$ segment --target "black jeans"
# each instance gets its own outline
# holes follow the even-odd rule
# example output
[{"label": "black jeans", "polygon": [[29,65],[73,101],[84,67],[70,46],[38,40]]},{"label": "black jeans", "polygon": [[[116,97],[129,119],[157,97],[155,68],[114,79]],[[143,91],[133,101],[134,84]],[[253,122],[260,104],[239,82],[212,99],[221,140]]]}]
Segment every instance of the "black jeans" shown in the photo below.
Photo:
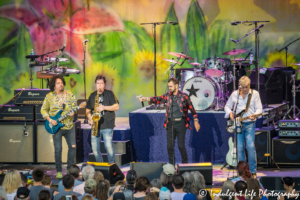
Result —
[{"label": "black jeans", "polygon": [[64,136],[66,140],[68,147],[68,154],[67,165],[67,169],[72,165],[75,163],[75,155],[76,149],[71,145],[75,145],[75,135],[72,127],[70,130],[66,130],[60,129],[57,133],[53,135],[53,140],[55,151],[55,160],[56,168],[57,172],[62,172],[62,137]]},{"label": "black jeans", "polygon": [[[182,163],[188,163],[188,159],[186,150],[185,145],[185,137],[186,129],[184,120],[183,118],[179,121],[174,121],[170,120],[167,126],[167,146],[169,159],[169,163],[171,164],[175,164],[175,157],[174,153],[175,139],[177,135],[178,141],[178,147],[180,151],[182,159]],[[173,139],[172,136],[172,123],[173,125]]]}]

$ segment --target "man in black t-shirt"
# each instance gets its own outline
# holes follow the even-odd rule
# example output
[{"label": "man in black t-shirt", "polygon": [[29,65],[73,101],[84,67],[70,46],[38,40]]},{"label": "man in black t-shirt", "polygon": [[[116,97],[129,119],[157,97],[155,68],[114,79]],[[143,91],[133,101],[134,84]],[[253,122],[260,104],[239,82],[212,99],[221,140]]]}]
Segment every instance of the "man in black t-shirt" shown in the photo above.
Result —
[{"label": "man in black t-shirt", "polygon": [[[96,110],[101,113],[101,118],[98,124],[98,132],[97,136],[92,135],[91,141],[92,145],[92,149],[96,160],[96,162],[104,162],[100,151],[101,137],[103,136],[105,147],[108,155],[108,159],[109,163],[115,163],[115,157],[114,150],[112,146],[113,129],[115,126],[115,111],[119,110],[119,104],[117,99],[113,92],[109,90],[105,89],[106,81],[105,76],[101,75],[98,75],[95,80],[96,87],[96,91],[92,92],[89,97],[86,108],[87,115],[89,122],[89,124],[93,125],[92,115],[92,111]],[[98,92],[99,96],[99,106],[95,108],[95,99]]]}]

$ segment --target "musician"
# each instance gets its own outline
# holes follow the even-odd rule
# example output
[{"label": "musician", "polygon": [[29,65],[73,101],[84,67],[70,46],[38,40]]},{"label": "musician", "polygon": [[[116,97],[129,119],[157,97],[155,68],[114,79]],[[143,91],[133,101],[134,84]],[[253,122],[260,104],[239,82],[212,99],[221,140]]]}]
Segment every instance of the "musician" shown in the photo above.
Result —
[{"label": "musician", "polygon": [[[105,89],[106,82],[106,78],[102,75],[98,75],[95,80],[96,87],[96,91],[92,92],[89,97],[87,102],[86,111],[89,123],[89,124],[93,125],[92,115],[92,111],[96,110],[101,113],[101,118],[98,124],[98,132],[97,136],[92,135],[91,144],[92,142],[92,149],[97,163],[98,162],[104,162],[100,151],[101,137],[103,136],[104,143],[108,156],[108,163],[115,163],[115,156],[113,146],[112,148],[113,129],[115,126],[115,111],[119,110],[119,104],[117,99],[114,93],[110,90]],[[99,96],[99,106],[95,108],[95,99],[98,92]]]},{"label": "musician", "polygon": [[[77,102],[74,94],[70,91],[63,89],[66,84],[64,79],[61,75],[57,75],[52,77],[50,81],[49,85],[51,92],[47,94],[45,98],[41,109],[41,113],[44,118],[50,122],[53,126],[57,125],[57,121],[51,119],[50,116],[54,116],[59,112],[57,111],[63,110],[62,115],[66,112],[77,107]],[[73,129],[73,121],[72,116],[75,114],[72,112],[68,117],[60,122],[66,126],[60,128],[58,132],[53,135],[53,140],[55,151],[55,161],[57,173],[56,178],[62,178],[62,137],[65,137],[66,141],[68,145],[68,150],[67,169],[74,164],[76,143],[75,145],[75,135]]]},{"label": "musician", "polygon": [[[166,116],[164,124],[164,128],[167,129],[167,146],[169,159],[169,163],[175,165],[175,158],[174,151],[175,141],[176,135],[178,138],[178,145],[181,155],[182,159],[182,163],[188,163],[188,158],[185,146],[185,134],[187,128],[192,129],[190,125],[188,114],[188,110],[191,110],[194,120],[194,125],[198,133],[200,126],[198,121],[196,112],[188,95],[184,93],[178,89],[178,81],[175,77],[168,80],[168,84],[169,92],[158,97],[145,97],[139,98],[141,102],[144,101],[148,101],[149,104],[156,104],[167,103],[166,112]],[[173,131],[171,130],[173,125]]]},{"label": "musician", "polygon": [[225,106],[225,118],[231,117],[229,118],[234,121],[235,120],[234,111],[236,107],[236,114],[238,114],[246,108],[248,100],[248,98],[251,98],[249,104],[249,109],[240,117],[246,117],[250,116],[250,119],[241,122],[243,127],[240,134],[237,134],[237,143],[238,161],[246,161],[245,156],[245,143],[248,155],[248,161],[250,168],[251,173],[256,177],[257,163],[256,151],[255,146],[255,130],[256,120],[254,115],[262,113],[262,105],[259,93],[258,91],[250,89],[250,85],[251,81],[247,76],[242,76],[239,80],[239,90],[233,92],[230,97]]}]

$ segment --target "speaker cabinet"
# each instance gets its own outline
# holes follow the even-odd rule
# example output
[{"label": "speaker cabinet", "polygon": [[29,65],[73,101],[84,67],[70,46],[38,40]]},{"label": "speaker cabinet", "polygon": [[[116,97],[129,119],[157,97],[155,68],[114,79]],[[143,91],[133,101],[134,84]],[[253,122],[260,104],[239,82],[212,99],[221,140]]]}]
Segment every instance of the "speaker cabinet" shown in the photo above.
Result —
[{"label": "speaker cabinet", "polygon": [[[270,127],[268,131],[267,127],[262,127],[264,128],[256,128],[255,131],[255,144],[257,156],[257,161],[258,161],[263,157],[265,153],[271,153],[272,145],[271,139],[272,140],[276,135],[277,137],[275,129],[272,127]],[[266,156],[259,164],[269,164],[269,161]]]},{"label": "speaker cabinet", "polygon": [[34,122],[2,122],[0,125],[0,139],[0,163],[35,163],[35,158],[34,154],[35,150],[35,126]]},{"label": "speaker cabinet", "polygon": [[165,163],[157,163],[139,162],[133,162],[131,163],[130,164],[130,170],[135,170],[137,174],[138,177],[143,176],[147,178],[151,181],[152,180],[156,178],[160,178],[160,176],[163,170],[163,168],[162,168]]},{"label": "speaker cabinet", "polygon": [[186,172],[199,171],[203,176],[205,180],[206,185],[212,185],[212,179],[213,175],[212,170],[212,164],[210,163],[185,163],[183,164],[178,164],[177,167],[178,174],[182,175],[182,174]]},{"label": "speaker cabinet", "polygon": [[[37,122],[37,153],[37,163],[55,163],[55,156],[53,139],[53,135],[48,133],[44,127],[44,123],[40,122]],[[81,129],[81,125],[80,121],[76,121],[73,125],[73,131],[75,135],[76,153],[75,159],[75,163],[83,162],[82,161],[82,150]],[[67,159],[68,147],[67,143],[64,137],[62,139],[62,161],[63,163],[67,163]]]},{"label": "speaker cabinet", "polygon": [[281,138],[275,137],[277,138],[273,138],[272,143],[272,154],[274,159],[277,164],[297,165],[300,165],[300,138],[298,139],[293,139]]}]

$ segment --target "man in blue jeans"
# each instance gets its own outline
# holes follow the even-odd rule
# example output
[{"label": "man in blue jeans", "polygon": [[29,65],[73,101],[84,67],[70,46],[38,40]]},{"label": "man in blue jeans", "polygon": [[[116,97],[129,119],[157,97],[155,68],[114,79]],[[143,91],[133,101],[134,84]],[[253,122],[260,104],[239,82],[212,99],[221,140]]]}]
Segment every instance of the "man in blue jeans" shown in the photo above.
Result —
[{"label": "man in blue jeans", "polygon": [[[113,129],[115,126],[115,111],[119,110],[119,104],[117,99],[113,92],[109,90],[105,89],[106,82],[106,78],[102,75],[98,75],[95,80],[96,87],[96,91],[92,92],[89,97],[87,102],[86,111],[89,122],[89,124],[93,125],[92,115],[92,111],[96,110],[101,113],[101,118],[98,124],[98,131],[97,136],[92,135],[91,144],[92,142],[92,149],[97,163],[98,162],[104,162],[100,151],[101,137],[103,136],[104,143],[108,156],[108,163],[115,163],[115,156],[113,146],[112,148]],[[98,93],[99,95],[98,103],[99,101],[99,106],[95,108],[95,99]]]},{"label": "man in blue jeans", "polygon": [[[233,92],[231,95],[224,108],[226,113],[225,116],[226,118],[230,117],[233,122],[235,117],[233,109],[234,111],[236,108],[236,114],[237,114],[246,109],[246,112],[241,117],[247,117],[251,118],[242,122],[242,129],[240,134],[237,134],[237,152],[239,161],[246,161],[245,154],[245,144],[247,149],[248,157],[248,161],[252,175],[256,178],[257,162],[255,143],[255,130],[256,120],[254,115],[262,113],[262,105],[259,93],[258,91],[250,89],[250,85],[251,81],[247,76],[242,76],[239,81],[239,90]],[[249,100],[249,105],[247,109],[248,98]]]}]

